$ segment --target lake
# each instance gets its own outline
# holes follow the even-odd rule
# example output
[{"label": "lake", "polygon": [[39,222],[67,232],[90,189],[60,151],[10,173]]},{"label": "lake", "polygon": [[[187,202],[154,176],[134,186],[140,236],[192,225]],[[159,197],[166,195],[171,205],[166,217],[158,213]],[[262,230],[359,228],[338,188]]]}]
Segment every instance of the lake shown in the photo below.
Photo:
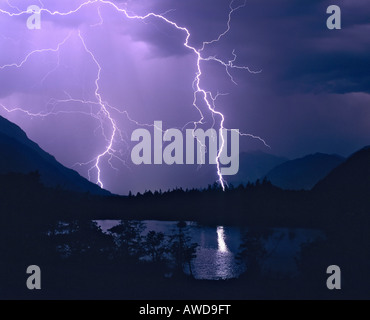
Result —
[{"label": "lake", "polygon": [[[217,226],[213,227],[201,225],[195,222],[187,222],[188,231],[192,241],[198,243],[197,255],[192,264],[194,277],[198,279],[205,279],[214,280],[236,278],[243,272],[245,267],[236,259],[242,239],[243,234],[248,231],[248,228],[225,226]],[[263,265],[264,272],[294,275],[297,271],[295,259],[299,253],[303,243],[309,242],[324,236],[323,232],[319,230],[295,228],[274,228],[270,230],[269,236],[262,242],[268,254]],[[169,235],[176,229],[177,222],[171,221],[144,221],[146,228],[142,235],[144,235],[151,230]],[[99,220],[97,222],[104,232],[116,225],[119,224],[120,220]]]}]

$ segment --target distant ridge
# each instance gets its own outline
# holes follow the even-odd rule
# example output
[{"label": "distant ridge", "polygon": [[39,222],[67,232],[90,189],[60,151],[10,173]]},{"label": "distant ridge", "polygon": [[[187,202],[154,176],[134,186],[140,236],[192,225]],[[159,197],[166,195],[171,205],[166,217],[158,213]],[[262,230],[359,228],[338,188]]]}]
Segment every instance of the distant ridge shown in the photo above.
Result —
[{"label": "distant ridge", "polygon": [[273,184],[284,189],[293,190],[300,190],[304,189],[307,190],[312,189],[315,185],[317,183],[343,162],[346,159],[337,155],[332,155],[321,153],[316,153],[301,158],[285,162],[279,165],[267,173],[266,177]]},{"label": "distant ridge", "polygon": [[0,174],[10,173],[8,172],[27,173],[34,171],[39,171],[42,183],[49,187],[59,187],[66,190],[81,192],[89,192],[95,195],[110,195],[110,192],[105,190],[83,178],[75,171],[65,167],[57,161],[54,157],[43,150],[34,142],[28,138],[26,134],[23,130],[13,123],[0,116]]},{"label": "distant ridge", "polygon": [[313,190],[314,192],[324,194],[329,197],[335,197],[338,202],[363,203],[370,204],[370,146],[366,146],[349,157],[346,161],[330,172],[327,176],[317,183]]},{"label": "distant ridge", "polygon": [[235,185],[244,184],[250,182],[254,182],[258,179],[263,178],[265,174],[278,165],[287,161],[289,159],[282,157],[276,156],[271,154],[260,151],[253,151],[247,152],[240,153],[239,158],[239,172],[234,176],[227,177],[228,182]]}]

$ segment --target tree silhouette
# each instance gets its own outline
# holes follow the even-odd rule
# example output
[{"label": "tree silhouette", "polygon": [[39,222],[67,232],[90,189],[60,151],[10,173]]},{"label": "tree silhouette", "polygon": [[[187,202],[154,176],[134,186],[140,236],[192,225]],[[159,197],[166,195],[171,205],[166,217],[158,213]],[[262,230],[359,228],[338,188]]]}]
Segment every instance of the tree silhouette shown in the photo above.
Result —
[{"label": "tree silhouette", "polygon": [[63,247],[69,252],[65,253],[74,259],[81,260],[107,257],[110,253],[114,245],[113,242],[112,237],[103,233],[101,228],[95,221],[87,220],[73,220],[66,228],[67,232],[59,234],[59,238],[64,239]]},{"label": "tree silhouette", "polygon": [[195,243],[191,243],[191,237],[189,236],[186,222],[181,221],[176,224],[176,230],[174,234],[170,236],[170,252],[172,256],[175,263],[176,270],[178,273],[182,273],[186,265],[188,266],[189,270],[191,276],[193,276],[192,265],[192,261],[196,256],[196,250],[199,244]]},{"label": "tree silhouette", "polygon": [[139,221],[135,221],[121,220],[119,225],[115,226],[108,230],[114,237],[116,243],[118,247],[118,257],[126,259],[128,258],[133,259],[139,259],[144,253],[142,244],[143,240],[142,233],[144,231],[145,227],[144,223]]},{"label": "tree silhouette", "polygon": [[248,232],[245,232],[242,238],[242,242],[240,246],[239,252],[237,256],[238,260],[245,263],[246,269],[246,274],[254,276],[261,275],[263,264],[267,257],[268,253],[263,242],[272,234],[271,230],[256,228],[249,228]]},{"label": "tree silhouette", "polygon": [[157,263],[162,262],[165,260],[165,256],[169,251],[169,249],[165,241],[165,234],[162,232],[149,231],[147,235],[144,238],[143,245],[146,255],[151,257],[152,262]]}]

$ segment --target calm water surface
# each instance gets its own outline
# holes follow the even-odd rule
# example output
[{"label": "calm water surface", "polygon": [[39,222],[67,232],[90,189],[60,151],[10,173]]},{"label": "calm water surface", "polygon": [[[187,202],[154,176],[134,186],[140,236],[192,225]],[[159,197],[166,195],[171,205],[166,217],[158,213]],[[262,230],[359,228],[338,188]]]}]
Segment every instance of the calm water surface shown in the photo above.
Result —
[{"label": "calm water surface", "polygon": [[[248,229],[239,227],[221,226],[214,227],[202,226],[194,222],[187,222],[189,233],[193,242],[198,243],[197,256],[192,262],[194,276],[198,279],[226,279],[238,277],[244,270],[243,265],[239,264],[236,258],[241,242],[242,236]],[[316,239],[323,236],[322,231],[311,229],[287,228],[274,228],[271,235],[264,241],[264,245],[268,253],[268,257],[264,264],[264,270],[268,272],[284,274],[293,274],[297,272],[295,258],[299,253],[302,244]],[[168,235],[175,231],[177,222],[167,221],[144,221],[146,228],[144,234],[151,230],[164,233]],[[116,220],[99,220],[98,224],[104,232],[120,222]]]}]

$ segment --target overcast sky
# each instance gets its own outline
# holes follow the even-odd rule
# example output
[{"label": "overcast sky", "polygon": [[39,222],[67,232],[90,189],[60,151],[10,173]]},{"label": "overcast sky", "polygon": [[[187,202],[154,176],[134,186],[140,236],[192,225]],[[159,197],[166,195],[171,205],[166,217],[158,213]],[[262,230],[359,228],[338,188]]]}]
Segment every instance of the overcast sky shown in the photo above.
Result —
[{"label": "overcast sky", "polygon": [[[193,106],[193,82],[196,71],[196,54],[183,46],[187,34],[158,18],[142,20],[128,19],[111,5],[98,2],[85,6],[71,15],[51,15],[46,12],[41,13],[41,30],[28,30],[26,23],[29,13],[12,17],[0,12],[0,65],[19,64],[34,50],[41,50],[29,56],[20,68],[9,66],[0,70],[0,103],[10,111],[20,107],[34,116],[19,111],[7,112],[0,105],[0,115],[18,124],[32,139],[64,165],[72,167],[86,178],[92,165],[77,166],[73,164],[88,162],[104,151],[112,131],[111,122],[101,114],[95,93],[95,82],[100,68],[99,94],[112,107],[109,111],[120,131],[113,144],[113,150],[124,162],[108,156],[101,160],[101,173],[105,188],[117,193],[182,186],[198,186],[209,168],[185,167],[134,166],[130,160],[130,152],[133,145],[130,141],[131,132],[138,128],[130,119],[142,124],[152,124],[156,120],[163,121],[164,128],[183,127],[186,123],[199,120],[199,112]],[[214,62],[202,62],[201,87],[214,93],[229,93],[216,100],[216,109],[225,115],[225,126],[261,137],[270,145],[270,149],[258,140],[242,136],[240,141],[241,151],[260,150],[281,156],[293,158],[316,152],[335,153],[345,156],[370,143],[370,6],[368,0],[350,0],[336,1],[342,12],[342,30],[328,30],[326,9],[333,1],[295,0],[247,0],[245,6],[232,14],[231,29],[220,41],[208,46],[202,53],[203,57],[215,56],[225,61],[233,60],[233,49],[237,56],[236,64],[262,73],[254,74],[244,70],[230,70],[237,85],[231,81],[223,66]],[[189,44],[197,49],[226,30],[230,0],[134,0],[112,2],[119,7],[127,9],[130,14],[145,15],[150,12],[161,14],[190,32]],[[66,12],[77,9],[83,0],[42,0],[43,6],[51,11]],[[24,10],[31,4],[42,5],[36,0],[0,0],[0,9],[13,13]],[[210,127],[213,120],[210,113],[203,109],[205,117],[205,128]],[[91,182],[97,182],[97,170],[90,170]],[[243,2],[235,1],[231,6],[236,7]],[[38,117],[51,112],[55,115]],[[81,104],[81,100],[93,102]]]}]

